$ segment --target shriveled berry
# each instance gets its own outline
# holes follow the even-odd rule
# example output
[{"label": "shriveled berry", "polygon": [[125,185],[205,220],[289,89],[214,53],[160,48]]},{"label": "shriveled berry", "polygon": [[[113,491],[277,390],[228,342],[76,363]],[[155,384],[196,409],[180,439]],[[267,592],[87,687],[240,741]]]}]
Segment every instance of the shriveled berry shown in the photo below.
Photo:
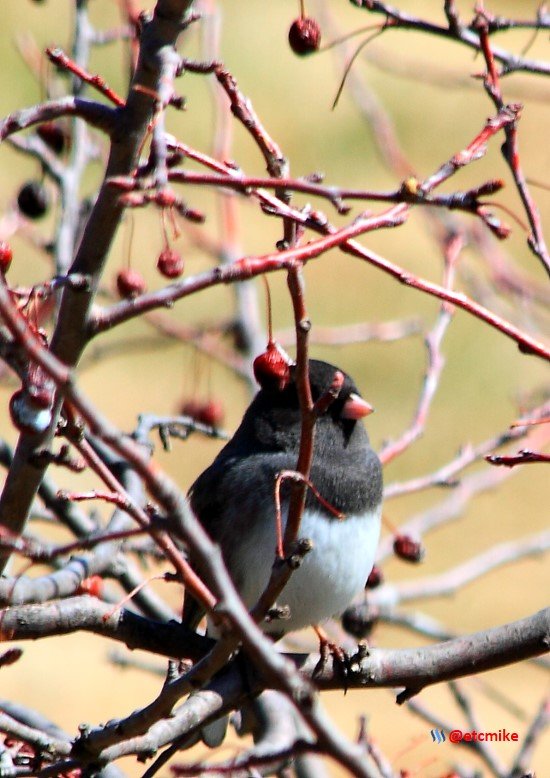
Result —
[{"label": "shriveled berry", "polygon": [[425,555],[425,550],[421,543],[406,535],[396,535],[393,545],[393,549],[396,556],[403,560],[415,563],[421,562]]},{"label": "shriveled berry", "polygon": [[157,268],[162,275],[170,279],[177,278],[183,273],[184,267],[184,261],[179,252],[169,248],[165,248],[160,254],[157,261]]},{"label": "shriveled berry", "polygon": [[56,122],[51,121],[38,125],[36,132],[38,135],[44,142],[55,153],[59,155],[65,150],[67,141],[67,136],[62,127]]},{"label": "shriveled berry", "polygon": [[19,191],[17,199],[18,206],[21,212],[30,219],[39,219],[45,215],[50,205],[50,199],[47,190],[41,181],[29,181],[23,185]]},{"label": "shriveled berry", "polygon": [[294,53],[300,56],[305,56],[313,53],[319,49],[321,40],[321,32],[320,27],[317,21],[310,17],[300,17],[293,22],[289,30],[288,38],[290,46]]},{"label": "shriveled berry", "polygon": [[132,299],[146,291],[146,286],[145,281],[142,275],[139,271],[130,268],[126,268],[118,273],[116,279],[116,284],[118,292],[121,298],[126,299]]},{"label": "shriveled berry", "polygon": [[364,588],[368,588],[372,589],[378,587],[383,581],[383,574],[381,568],[376,565],[374,565],[369,575]]},{"label": "shriveled berry", "polygon": [[10,244],[6,241],[0,241],[0,270],[2,273],[6,273],[11,265],[12,257],[12,250]]},{"label": "shriveled berry", "polygon": [[282,391],[288,384],[290,377],[290,368],[292,364],[290,359],[280,346],[273,341],[269,341],[266,351],[256,357],[253,363],[253,369],[256,380],[262,388],[273,388]]}]

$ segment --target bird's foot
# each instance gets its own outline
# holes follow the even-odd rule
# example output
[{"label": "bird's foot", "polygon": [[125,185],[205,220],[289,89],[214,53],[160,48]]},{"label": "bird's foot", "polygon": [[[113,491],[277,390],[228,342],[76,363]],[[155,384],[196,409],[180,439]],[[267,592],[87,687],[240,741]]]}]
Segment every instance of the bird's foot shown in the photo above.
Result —
[{"label": "bird's foot", "polygon": [[344,691],[346,691],[345,684],[349,674],[350,668],[350,656],[343,648],[330,640],[322,628],[314,625],[314,629],[319,639],[319,648],[320,658],[314,669],[313,674],[314,679],[320,677],[323,673],[327,666],[328,661],[332,657],[334,671],[341,675],[344,682]]}]

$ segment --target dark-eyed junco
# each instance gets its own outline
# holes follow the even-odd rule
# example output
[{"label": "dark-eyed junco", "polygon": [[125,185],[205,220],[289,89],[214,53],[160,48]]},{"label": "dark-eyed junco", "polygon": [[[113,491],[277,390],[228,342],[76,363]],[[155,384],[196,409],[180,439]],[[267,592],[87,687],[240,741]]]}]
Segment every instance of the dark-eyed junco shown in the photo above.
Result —
[{"label": "dark-eyed junco", "polygon": [[[313,459],[310,480],[323,502],[309,488],[298,536],[311,539],[313,547],[280,594],[277,604],[289,606],[289,619],[265,622],[261,628],[275,636],[318,623],[342,612],[355,596],[362,591],[373,565],[380,529],[382,486],[381,464],[370,446],[368,435],[361,421],[372,409],[361,397],[351,378],[346,374],[338,395],[316,421]],[[189,493],[192,509],[213,540],[220,545],[226,565],[240,594],[248,608],[255,604],[267,585],[275,558],[276,535],[275,483],[278,472],[296,468],[300,440],[301,418],[294,369],[290,366],[283,380],[265,380],[234,435],[208,468],[197,478]],[[309,360],[309,375],[313,401],[325,396],[332,384],[338,369],[322,361]],[[198,606],[187,593],[184,608],[184,623],[195,628],[203,615]],[[283,524],[287,519],[289,485],[281,490]],[[342,514],[338,519],[326,504]]]}]

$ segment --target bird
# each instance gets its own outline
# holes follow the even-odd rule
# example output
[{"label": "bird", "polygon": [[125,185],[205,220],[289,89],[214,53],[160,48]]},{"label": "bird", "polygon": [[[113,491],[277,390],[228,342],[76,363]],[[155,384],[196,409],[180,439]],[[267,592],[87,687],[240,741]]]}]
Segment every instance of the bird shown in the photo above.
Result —
[{"label": "bird", "polygon": [[[362,421],[373,409],[361,396],[352,378],[327,362],[311,359],[307,363],[313,403],[327,395],[337,374],[344,378],[334,401],[323,403],[323,411],[316,420],[312,463],[309,479],[314,489],[308,489],[298,535],[311,541],[312,549],[294,572],[278,597],[277,605],[285,607],[287,619],[264,620],[260,627],[276,640],[287,633],[320,623],[341,613],[363,589],[373,566],[380,532],[382,493],[382,469]],[[248,609],[254,606],[268,583],[275,558],[276,544],[276,520],[275,485],[279,472],[296,469],[301,434],[301,419],[296,366],[290,365],[283,380],[260,377],[261,387],[246,411],[235,434],[189,489],[188,496],[192,510],[213,541],[220,547],[224,561],[235,586]],[[189,591],[185,593],[182,623],[195,630],[204,613]],[[290,485],[281,486],[281,516],[284,530],[287,519]],[[210,623],[208,634],[217,637]]]}]

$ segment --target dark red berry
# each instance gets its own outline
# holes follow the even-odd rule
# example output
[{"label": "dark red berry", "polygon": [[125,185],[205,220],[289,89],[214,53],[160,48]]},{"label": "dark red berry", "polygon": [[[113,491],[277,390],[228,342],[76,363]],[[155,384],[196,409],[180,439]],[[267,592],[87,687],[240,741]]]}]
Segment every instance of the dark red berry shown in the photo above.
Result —
[{"label": "dark red berry", "polygon": [[146,291],[146,286],[144,278],[139,271],[129,268],[119,272],[116,279],[116,284],[118,292],[121,298],[126,299],[132,299]]},{"label": "dark red berry", "polygon": [[[30,362],[25,382],[25,386],[27,393],[29,402],[38,409],[47,409],[52,408],[55,390],[55,386],[52,380],[43,368],[43,367],[35,362]],[[44,333],[43,335],[39,329],[37,333],[45,345],[47,345],[47,340]]]},{"label": "dark red berry", "polygon": [[32,384],[27,387],[29,401],[38,409],[46,410],[51,408],[54,393],[53,391],[53,387],[49,381],[41,384]]},{"label": "dark red berry", "polygon": [[178,278],[183,273],[184,267],[184,261],[179,252],[169,248],[165,248],[159,255],[157,263],[157,268],[162,275],[170,279]]},{"label": "dark red berry", "polygon": [[410,536],[404,535],[396,535],[393,545],[393,549],[396,556],[406,561],[417,563],[423,560],[425,554],[425,550],[421,543],[412,539]]},{"label": "dark red berry", "polygon": [[193,399],[189,399],[183,401],[181,405],[180,410],[181,415],[190,417],[193,419],[197,419],[197,414],[199,413],[201,404],[199,401]]},{"label": "dark red berry", "polygon": [[281,391],[287,386],[290,378],[290,370],[292,363],[286,353],[275,342],[270,341],[265,352],[256,357],[253,363],[254,374],[257,381],[262,388],[275,388]]},{"label": "dark red berry", "polygon": [[45,215],[49,207],[50,199],[47,190],[41,181],[29,181],[22,186],[18,194],[17,201],[20,211],[26,216],[31,219],[38,219]]},{"label": "dark red berry", "polygon": [[363,639],[369,636],[378,622],[380,617],[380,611],[378,607],[366,603],[348,607],[342,616],[342,625],[344,630],[358,639]]},{"label": "dark red berry", "polygon": [[308,17],[300,17],[293,22],[289,31],[288,38],[290,46],[294,53],[300,56],[305,56],[313,53],[319,49],[321,40],[321,31],[318,23],[315,19]]},{"label": "dark red berry", "polygon": [[0,657],[0,667],[11,665],[19,660],[23,654],[23,650],[21,648],[15,647],[6,650]]},{"label": "dark red berry", "polygon": [[57,123],[51,121],[39,125],[36,131],[39,136],[54,152],[59,155],[65,150],[67,140],[67,136],[62,127]]},{"label": "dark red berry", "polygon": [[38,407],[34,404],[33,400],[24,389],[19,389],[14,393],[10,399],[9,406],[10,416],[15,427],[21,432],[33,434],[41,434],[47,430],[52,420],[52,415],[51,408]]},{"label": "dark red berry", "polygon": [[199,421],[209,426],[214,427],[220,426],[224,418],[224,409],[221,403],[215,400],[210,400],[207,402],[200,404],[197,415],[194,417]]},{"label": "dark red berry", "polygon": [[6,273],[11,265],[12,257],[12,251],[11,247],[7,241],[0,241],[0,270],[2,273]]},{"label": "dark red berry", "polygon": [[378,587],[383,581],[383,574],[381,569],[376,565],[374,565],[369,575],[364,588],[368,588],[372,589]]},{"label": "dark red berry", "polygon": [[209,426],[214,427],[220,426],[224,418],[224,410],[222,405],[219,401],[211,400],[204,402],[197,400],[190,399],[183,402],[181,408],[181,414],[190,417],[196,421]]}]

